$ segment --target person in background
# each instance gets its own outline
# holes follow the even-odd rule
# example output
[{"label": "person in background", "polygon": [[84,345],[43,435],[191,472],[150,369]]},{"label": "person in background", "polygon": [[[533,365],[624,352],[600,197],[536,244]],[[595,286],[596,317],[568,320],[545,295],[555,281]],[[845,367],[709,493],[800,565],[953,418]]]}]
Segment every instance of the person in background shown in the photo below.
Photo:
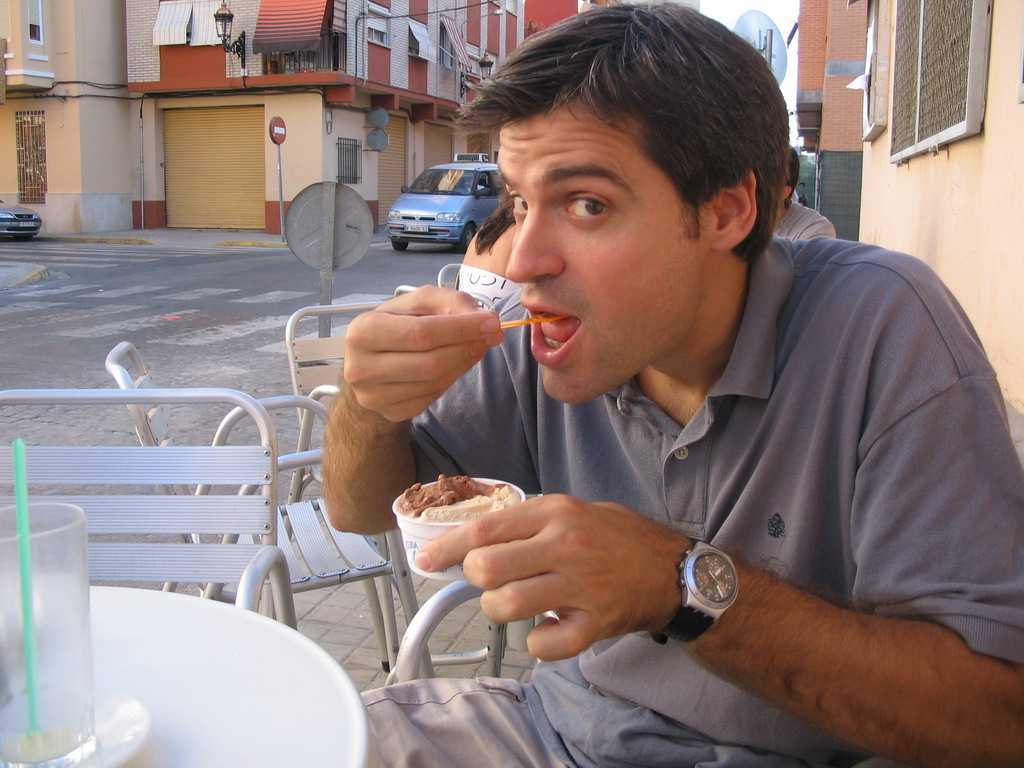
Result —
[{"label": "person in background", "polygon": [[483,223],[466,250],[456,284],[457,289],[471,294],[487,308],[493,308],[499,301],[515,292],[520,285],[504,276],[514,237],[512,199],[504,192],[500,203],[488,219]]},{"label": "person in background", "polygon": [[[787,107],[765,58],[734,32],[678,3],[601,6],[547,28],[516,49],[459,115],[463,131],[499,134],[501,171],[514,205],[514,239],[506,273],[521,291],[490,312],[462,293],[427,285],[355,318],[347,329],[343,392],[332,403],[324,446],[324,489],[331,522],[340,529],[374,534],[395,527],[391,501],[414,482],[461,474],[505,480],[538,497],[467,522],[417,551],[418,567],[435,572],[461,562],[488,618],[503,623],[547,615],[527,637],[538,662],[527,684],[505,679],[428,679],[363,692],[374,743],[382,765],[463,767],[846,768],[874,756],[928,768],[1022,766],[1024,739],[1024,473],[1013,446],[999,382],[963,309],[924,261],[868,244],[825,238],[797,241],[775,237],[790,151]],[[540,312],[561,317],[503,332],[498,322]]]},{"label": "person in background", "polygon": [[818,237],[836,238],[836,230],[831,222],[815,210],[805,206],[794,199],[799,179],[800,169],[799,156],[795,148],[790,147],[788,173],[782,203],[781,217],[775,232],[775,236],[798,240],[803,240]]}]

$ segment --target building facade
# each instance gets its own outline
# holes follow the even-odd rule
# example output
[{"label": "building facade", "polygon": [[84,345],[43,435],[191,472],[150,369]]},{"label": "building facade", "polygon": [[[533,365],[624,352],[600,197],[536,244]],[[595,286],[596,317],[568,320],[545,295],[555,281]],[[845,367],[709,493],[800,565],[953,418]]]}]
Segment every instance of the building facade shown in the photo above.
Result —
[{"label": "building facade", "polygon": [[1020,256],[1020,243],[1024,241],[1024,220],[1012,213],[1024,200],[1021,170],[1024,160],[1024,3],[986,0],[957,0],[934,4],[897,3],[893,0],[857,0],[868,14],[868,89],[863,92],[864,180],[861,204],[861,239],[921,257],[940,274],[969,314],[995,367],[1013,414],[1018,438],[1024,432],[1024,349],[1019,334],[1024,325],[1024,263]]},{"label": "building facade", "polygon": [[125,9],[121,0],[0,0],[0,46],[4,51],[0,81],[0,197],[6,203],[23,203],[43,215],[43,232],[75,232],[125,229],[131,227],[132,173],[133,158],[128,150],[135,123],[134,106],[126,86],[125,51]]},{"label": "building facade", "polygon": [[[451,160],[456,152],[493,153],[490,137],[457,135],[452,126],[455,109],[473,94],[473,85],[523,41],[522,0],[489,0],[469,4],[455,0],[235,0],[229,10],[233,17],[228,43],[236,50],[225,51],[213,17],[221,8],[217,0],[127,0],[128,88],[140,101],[139,164],[133,186],[133,219],[136,227],[248,228],[279,232],[283,206],[309,185],[327,180],[349,184],[366,200],[378,225],[383,224],[391,204],[421,169]],[[268,130],[272,117],[283,130],[276,145]]]},{"label": "building facade", "polygon": [[[494,153],[490,137],[456,135],[452,116],[490,67],[498,65],[524,38],[523,0],[233,0],[231,7],[219,0],[0,0],[0,43],[3,47],[0,114],[0,200],[26,204],[42,213],[45,232],[78,232],[165,227],[253,229],[280,232],[284,208],[304,187],[326,180],[350,184],[367,202],[378,224],[402,189],[424,167],[451,160],[456,152]],[[230,34],[217,27],[214,14],[223,11],[231,16]],[[277,119],[279,145],[271,139],[270,120]]]}]

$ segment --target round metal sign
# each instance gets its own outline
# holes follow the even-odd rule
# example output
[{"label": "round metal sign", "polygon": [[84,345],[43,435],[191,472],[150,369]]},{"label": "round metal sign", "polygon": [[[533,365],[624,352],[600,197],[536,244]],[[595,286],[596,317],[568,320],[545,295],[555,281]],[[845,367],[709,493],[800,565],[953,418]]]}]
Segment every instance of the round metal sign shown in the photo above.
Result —
[{"label": "round metal sign", "polygon": [[370,149],[374,151],[383,151],[387,149],[389,145],[389,135],[383,128],[375,128],[367,134],[367,144]]},{"label": "round metal sign", "polygon": [[279,145],[284,143],[286,136],[286,126],[284,121],[281,117],[275,116],[269,121],[269,132],[270,140],[275,144]]},{"label": "round metal sign", "polygon": [[[374,224],[372,215],[366,201],[349,186],[332,182],[319,182],[308,186],[295,197],[288,208],[285,219],[285,240],[296,257],[305,264],[319,270],[323,262],[325,224],[333,221],[332,270],[339,270],[356,263],[367,251],[371,242]],[[325,220],[325,198],[329,208],[333,197],[333,210],[326,212],[330,217]],[[335,188],[332,197],[328,188],[325,195],[325,186]]]}]

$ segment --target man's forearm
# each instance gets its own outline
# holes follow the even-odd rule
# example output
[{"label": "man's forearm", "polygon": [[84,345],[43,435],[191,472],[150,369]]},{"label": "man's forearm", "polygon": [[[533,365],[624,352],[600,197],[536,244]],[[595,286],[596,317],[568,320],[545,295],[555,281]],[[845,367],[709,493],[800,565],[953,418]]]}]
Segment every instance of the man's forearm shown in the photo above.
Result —
[{"label": "man's forearm", "polygon": [[931,623],[870,616],[838,608],[754,569],[740,565],[741,596],[715,627],[690,646],[693,653],[718,673],[837,736],[873,752],[910,764],[930,767],[1017,766],[1024,764],[1024,668],[972,652],[955,633]]},{"label": "man's forearm", "polygon": [[340,530],[362,533],[377,533],[392,529],[395,524],[391,506],[392,500],[414,480],[415,471],[408,430],[408,422],[394,423],[375,413],[362,408],[348,389],[344,388],[332,405],[326,430],[323,457],[323,482],[328,512],[332,524]]}]

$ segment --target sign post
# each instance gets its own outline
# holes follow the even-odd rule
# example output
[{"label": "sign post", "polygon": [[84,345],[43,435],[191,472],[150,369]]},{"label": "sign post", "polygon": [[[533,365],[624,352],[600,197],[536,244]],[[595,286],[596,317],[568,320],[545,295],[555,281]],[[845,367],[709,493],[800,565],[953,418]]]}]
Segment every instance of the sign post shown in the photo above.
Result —
[{"label": "sign post", "polygon": [[286,243],[284,217],[283,185],[282,164],[282,153],[281,146],[285,140],[286,136],[286,126],[284,121],[281,117],[275,116],[270,120],[269,127],[269,133],[271,141],[277,146],[277,160],[279,199],[280,228],[282,241]]}]

